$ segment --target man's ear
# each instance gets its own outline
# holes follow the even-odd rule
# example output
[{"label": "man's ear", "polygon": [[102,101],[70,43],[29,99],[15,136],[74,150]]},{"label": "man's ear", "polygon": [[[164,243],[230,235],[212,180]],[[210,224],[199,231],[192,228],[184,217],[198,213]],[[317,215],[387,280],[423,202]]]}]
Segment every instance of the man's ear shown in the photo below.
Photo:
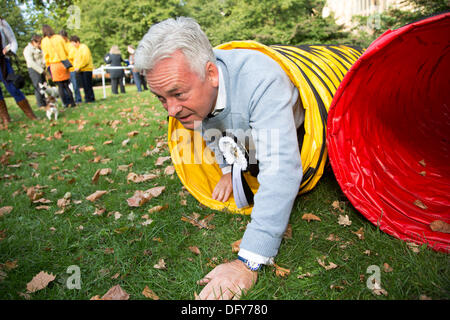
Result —
[{"label": "man's ear", "polygon": [[219,76],[218,67],[213,63],[209,61],[206,65],[206,73],[205,71],[206,79],[204,79],[210,81],[211,85],[214,87],[218,87],[219,85]]}]

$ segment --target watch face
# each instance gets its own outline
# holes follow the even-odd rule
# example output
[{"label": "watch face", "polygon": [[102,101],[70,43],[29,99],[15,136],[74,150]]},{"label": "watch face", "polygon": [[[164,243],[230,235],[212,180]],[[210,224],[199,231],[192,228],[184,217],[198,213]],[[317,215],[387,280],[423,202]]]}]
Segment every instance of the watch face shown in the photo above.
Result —
[{"label": "watch face", "polygon": [[261,265],[260,264],[248,261],[246,263],[249,268],[254,271],[259,270]]}]

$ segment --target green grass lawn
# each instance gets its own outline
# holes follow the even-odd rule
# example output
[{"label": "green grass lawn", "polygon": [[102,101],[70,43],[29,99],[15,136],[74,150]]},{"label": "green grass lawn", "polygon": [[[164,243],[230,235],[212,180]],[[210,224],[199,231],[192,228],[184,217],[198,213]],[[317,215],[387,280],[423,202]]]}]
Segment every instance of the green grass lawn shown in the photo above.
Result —
[{"label": "green grass lawn", "polygon": [[[101,90],[96,89],[97,102],[65,110],[57,122],[47,121],[43,111],[36,111],[41,120],[30,122],[9,97],[7,104],[13,121],[8,130],[0,130],[0,207],[13,206],[12,211],[0,217],[0,299],[88,299],[97,295],[101,296],[118,283],[133,299],[148,299],[141,293],[146,286],[162,299],[191,299],[203,288],[195,283],[215,266],[236,257],[230,244],[241,238],[251,217],[215,211],[201,205],[185,191],[177,176],[163,173],[170,161],[156,167],[156,158],[169,155],[166,144],[159,153],[147,155],[161,141],[165,141],[167,129],[166,113],[149,91],[138,93],[134,86],[127,86],[127,94],[111,96],[109,87],[105,100]],[[329,167],[315,189],[296,200],[290,221],[292,236],[284,239],[275,261],[278,266],[289,269],[290,273],[281,278],[272,267],[265,267],[253,289],[242,299],[381,299],[449,299],[450,267],[448,255],[430,250],[423,246],[414,252],[406,243],[381,232],[353,208],[340,189]],[[157,186],[165,186],[163,193],[140,207],[129,207],[127,201],[137,190],[146,190]],[[27,294],[27,284],[42,270],[57,277],[44,289]],[[202,218],[214,213],[213,229],[200,229],[180,219],[195,212]],[[365,283],[372,276],[371,267],[379,268],[380,285],[388,295],[376,295]],[[80,267],[81,289],[69,289],[67,284],[72,274],[66,271],[73,265]],[[131,172],[138,174],[154,173],[159,177],[141,183],[127,182],[127,175]],[[26,191],[35,186],[50,203],[32,203]],[[85,198],[99,189],[108,192],[93,203]],[[58,203],[69,191],[71,201],[62,213]],[[92,182],[95,171],[110,167],[111,172]],[[338,224],[338,215],[348,215],[352,223],[348,227]],[[301,218],[307,212],[319,217],[321,221],[306,221]],[[161,211],[149,213],[149,209],[158,205],[165,207]],[[332,207],[334,201],[340,201],[340,210]],[[166,268],[154,268],[162,259]],[[188,247],[198,247],[200,254],[193,253]],[[138,131],[138,135],[128,136],[132,131]],[[357,231],[363,232],[363,240],[358,236]],[[33,95],[29,99],[35,110]],[[48,209],[37,209],[44,204]]]}]

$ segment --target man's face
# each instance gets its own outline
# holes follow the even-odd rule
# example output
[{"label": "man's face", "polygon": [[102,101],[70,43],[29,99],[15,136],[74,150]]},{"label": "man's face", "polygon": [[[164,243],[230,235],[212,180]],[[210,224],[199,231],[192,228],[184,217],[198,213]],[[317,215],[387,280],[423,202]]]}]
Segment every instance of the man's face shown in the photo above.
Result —
[{"label": "man's face", "polygon": [[146,76],[148,84],[151,90],[158,98],[168,112],[168,115],[175,118],[182,123],[185,128],[194,130],[201,122],[211,111],[216,102],[218,87],[218,69],[213,63],[209,62],[205,65],[206,75],[203,81],[196,73],[190,69],[189,65],[184,55],[181,51],[176,51],[171,58],[167,58],[160,61],[155,65],[153,69],[148,71]]}]

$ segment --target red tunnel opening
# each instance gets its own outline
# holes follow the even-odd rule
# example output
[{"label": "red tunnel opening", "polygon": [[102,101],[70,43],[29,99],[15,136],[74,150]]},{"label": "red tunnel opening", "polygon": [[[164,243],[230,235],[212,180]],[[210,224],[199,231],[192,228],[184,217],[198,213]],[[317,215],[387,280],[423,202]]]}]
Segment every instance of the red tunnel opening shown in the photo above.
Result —
[{"label": "red tunnel opening", "polygon": [[357,210],[383,231],[401,239],[421,244],[426,243],[435,250],[450,252],[450,234],[431,230],[430,223],[437,220],[450,224],[450,13],[445,13],[387,32],[375,41],[352,67],[337,90],[328,114],[327,142],[330,162],[337,180],[345,194]]}]

